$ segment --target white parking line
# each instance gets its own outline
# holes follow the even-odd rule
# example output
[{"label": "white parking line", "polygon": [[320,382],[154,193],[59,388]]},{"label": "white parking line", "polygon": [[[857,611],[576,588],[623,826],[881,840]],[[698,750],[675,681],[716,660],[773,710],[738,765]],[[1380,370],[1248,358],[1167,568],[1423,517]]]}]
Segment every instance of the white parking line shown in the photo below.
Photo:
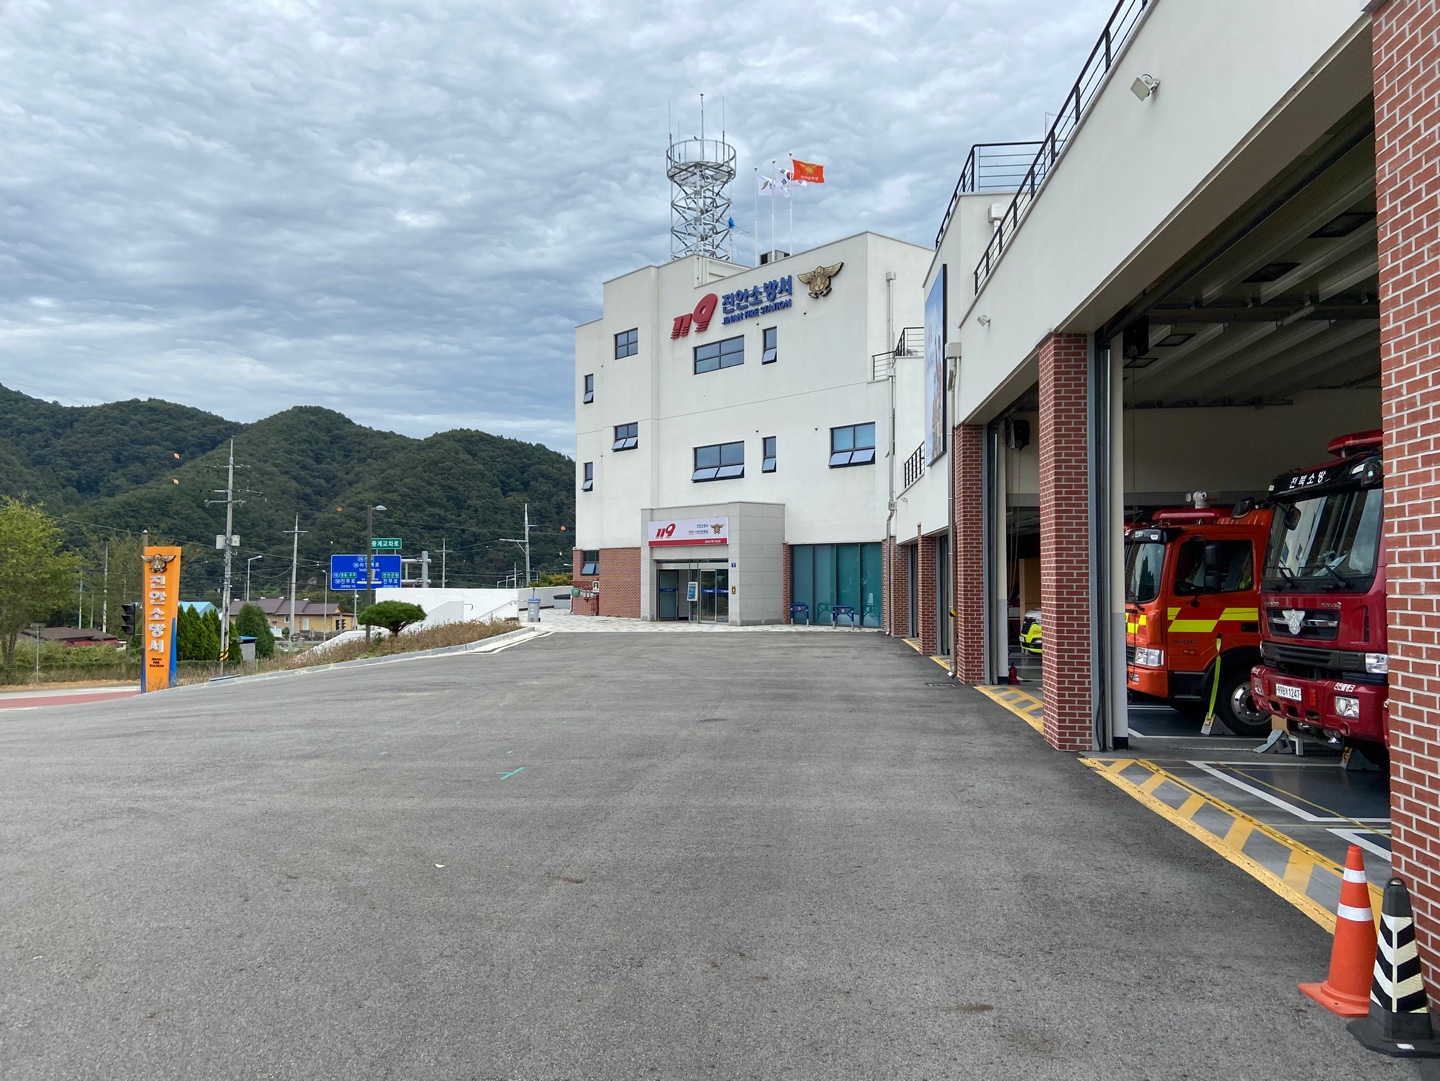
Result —
[{"label": "white parking line", "polygon": [[1271,804],[1307,822],[1314,823],[1340,823],[1357,821],[1349,818],[1330,816],[1318,816],[1269,792],[1227,774],[1205,762],[1191,760],[1189,764],[1224,782]]},{"label": "white parking line", "polygon": [[1332,828],[1326,831],[1346,841],[1359,846],[1374,855],[1385,860],[1388,864],[1392,858],[1391,852],[1383,848],[1373,841],[1374,834],[1368,831]]}]

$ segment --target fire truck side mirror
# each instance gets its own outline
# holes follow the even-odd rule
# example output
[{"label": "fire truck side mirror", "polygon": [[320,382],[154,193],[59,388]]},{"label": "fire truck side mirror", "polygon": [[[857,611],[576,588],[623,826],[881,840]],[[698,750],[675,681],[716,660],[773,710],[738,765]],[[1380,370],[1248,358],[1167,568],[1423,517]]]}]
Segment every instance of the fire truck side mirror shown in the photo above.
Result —
[{"label": "fire truck side mirror", "polygon": [[1203,551],[1204,579],[1204,588],[1206,592],[1218,592],[1221,587],[1220,556],[1220,542],[1211,541],[1205,543]]},{"label": "fire truck side mirror", "polygon": [[1249,514],[1255,507],[1255,499],[1246,497],[1235,504],[1231,514],[1232,518],[1239,519],[1243,518]]}]

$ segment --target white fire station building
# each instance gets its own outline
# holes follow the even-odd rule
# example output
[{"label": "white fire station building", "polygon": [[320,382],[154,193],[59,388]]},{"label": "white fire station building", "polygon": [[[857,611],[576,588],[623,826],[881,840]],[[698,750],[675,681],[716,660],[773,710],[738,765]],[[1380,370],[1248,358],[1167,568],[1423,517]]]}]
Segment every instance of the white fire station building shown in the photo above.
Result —
[{"label": "white fire station building", "polygon": [[603,318],[578,328],[576,344],[577,492],[574,611],[636,618],[756,624],[796,619],[879,628],[882,620],[883,568],[892,445],[890,359],[907,326],[918,349],[920,288],[933,251],[866,232],[755,268],[694,256],[638,270],[605,283]]},{"label": "white fire station building", "polygon": [[[1440,956],[1440,318],[1440,65],[1436,65],[1437,0],[1118,0],[1040,143],[975,146],[938,221],[934,251],[863,236],[753,271],[694,260],[643,270],[606,285],[605,318],[578,331],[578,582],[600,579],[599,611],[670,619],[668,570],[728,569],[732,619],[785,619],[789,594],[773,568],[795,566],[794,598],[832,606],[855,597],[869,623],[872,573],[843,546],[883,544],[879,625],[949,659],[958,680],[1002,682],[1012,662],[1018,622],[1032,609],[1041,616],[1044,737],[1058,750],[1118,749],[1128,744],[1124,607],[1124,522],[1202,491],[1216,504],[1263,492],[1278,473],[1323,462],[1331,438],[1370,429],[1384,430],[1384,549],[1393,868],[1411,887],[1424,957]],[[699,315],[705,295],[748,290],[745,313],[773,305],[763,287],[779,276],[843,261],[829,295],[812,300],[795,278],[794,306],[724,324],[720,306],[699,334],[670,338],[675,316]],[[758,609],[749,609],[748,554],[718,556],[716,522],[742,547],[751,528],[761,548]],[[742,337],[744,365],[727,366],[725,341]],[[769,328],[778,333],[776,365],[763,363]],[[776,538],[810,560],[788,564]]]}]

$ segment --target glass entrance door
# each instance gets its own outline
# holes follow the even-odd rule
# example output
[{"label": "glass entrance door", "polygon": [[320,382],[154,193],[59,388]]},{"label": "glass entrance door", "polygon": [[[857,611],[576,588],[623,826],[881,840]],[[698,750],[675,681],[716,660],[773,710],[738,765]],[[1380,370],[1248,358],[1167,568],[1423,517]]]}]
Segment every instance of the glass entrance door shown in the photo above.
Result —
[{"label": "glass entrance door", "polygon": [[679,572],[674,570],[660,570],[657,575],[658,593],[656,619],[663,621],[672,621],[681,618],[679,602]]},{"label": "glass entrance door", "polygon": [[728,622],[729,596],[728,569],[711,570],[703,569],[699,573],[700,598],[699,603],[699,620],[705,622]]}]

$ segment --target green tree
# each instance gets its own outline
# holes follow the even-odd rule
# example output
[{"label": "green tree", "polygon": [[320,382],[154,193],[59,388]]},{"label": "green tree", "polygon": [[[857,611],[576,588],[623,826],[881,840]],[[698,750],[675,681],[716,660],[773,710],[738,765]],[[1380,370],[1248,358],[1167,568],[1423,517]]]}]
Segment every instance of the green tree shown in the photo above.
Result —
[{"label": "green tree", "polygon": [[242,605],[235,625],[239,636],[255,637],[256,653],[257,659],[268,659],[274,656],[275,648],[275,641],[263,611],[259,606],[252,604]]},{"label": "green tree", "polygon": [[68,597],[78,564],[76,556],[60,551],[59,531],[38,506],[29,506],[13,498],[5,498],[0,504],[0,659],[6,667],[14,667],[17,638],[23,628],[40,619]]},{"label": "green tree", "polygon": [[391,632],[392,636],[397,635],[407,626],[423,621],[427,616],[422,606],[400,601],[383,601],[365,608],[359,615],[358,621],[361,625],[383,627]]},{"label": "green tree", "polygon": [[200,618],[191,607],[182,605],[178,611],[176,625],[176,643],[180,661],[197,661],[205,659],[201,656],[203,645],[203,635]]},{"label": "green tree", "polygon": [[212,607],[208,609],[200,621],[200,628],[203,645],[200,659],[209,662],[217,662],[220,658],[220,624],[218,610]]}]

